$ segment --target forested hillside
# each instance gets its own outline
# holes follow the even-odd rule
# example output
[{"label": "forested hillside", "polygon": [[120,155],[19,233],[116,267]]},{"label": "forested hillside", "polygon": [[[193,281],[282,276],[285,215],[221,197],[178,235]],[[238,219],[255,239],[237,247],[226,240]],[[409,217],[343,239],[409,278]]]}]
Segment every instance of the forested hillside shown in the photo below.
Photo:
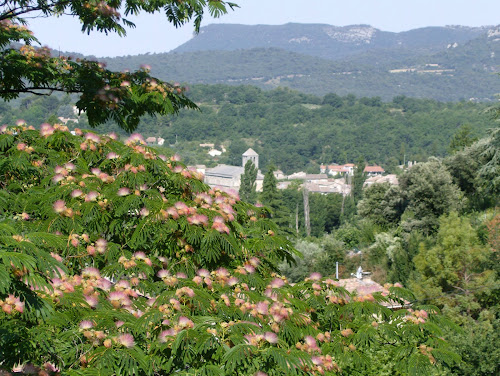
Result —
[{"label": "forested hillside", "polygon": [[[200,111],[182,110],[178,116],[163,116],[143,118],[138,130],[146,136],[162,137],[185,157],[188,163],[207,163],[210,159],[197,144],[207,142],[225,145],[227,151],[217,161],[240,165],[242,153],[250,146],[260,154],[262,167],[271,162],[287,173],[305,169],[316,173],[321,163],[344,163],[356,161],[360,156],[370,163],[379,163],[391,172],[405,160],[425,161],[429,156],[443,156],[447,154],[451,138],[462,126],[467,125],[476,137],[484,136],[487,129],[496,126],[487,110],[487,105],[468,102],[448,103],[399,96],[388,102],[383,102],[379,97],[357,98],[353,95],[341,96],[330,94],[323,97],[308,95],[285,89],[266,91],[250,86],[198,85],[190,88],[189,97],[199,105]],[[46,98],[28,97],[19,102],[19,108],[12,108],[7,104],[2,104],[1,121],[5,123],[20,118],[30,122],[56,121],[57,116],[73,117],[70,97],[58,99],[54,96]],[[116,126],[109,124],[98,128],[103,131],[119,131]],[[85,128],[85,117],[81,116],[78,126]]]},{"label": "forested hillside", "polygon": [[[397,34],[382,32],[367,26],[346,29],[329,26],[331,35],[325,32],[326,25],[307,25],[289,24],[282,27],[229,25],[212,25],[202,30],[201,34],[171,53],[139,55],[105,59],[112,69],[136,69],[142,64],[150,64],[154,73],[163,79],[181,81],[190,85],[200,83],[209,84],[220,83],[233,85],[248,84],[267,89],[287,87],[315,95],[324,95],[331,92],[341,95],[354,94],[358,96],[379,96],[385,100],[389,100],[398,95],[449,101],[467,100],[492,101],[500,90],[500,80],[493,77],[500,64],[500,41],[498,28],[468,28],[460,27],[419,29]],[[218,45],[217,40],[224,40],[224,46]],[[224,33],[224,38],[216,39]]]}]

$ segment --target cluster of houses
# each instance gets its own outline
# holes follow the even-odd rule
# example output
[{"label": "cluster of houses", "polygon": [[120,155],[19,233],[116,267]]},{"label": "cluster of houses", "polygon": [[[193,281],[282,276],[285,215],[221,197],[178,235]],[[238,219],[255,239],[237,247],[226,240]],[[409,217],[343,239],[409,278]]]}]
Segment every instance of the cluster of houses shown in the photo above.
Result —
[{"label": "cluster of houses", "polygon": [[[336,193],[346,196],[351,193],[351,179],[354,174],[355,165],[350,163],[342,165],[320,165],[320,174],[310,174],[303,172],[299,172],[289,175],[285,175],[282,171],[278,170],[274,172],[275,176],[278,181],[278,189],[285,189],[294,181],[301,181],[302,185],[306,187],[309,192],[325,194]],[[249,148],[242,156],[242,166],[236,166],[221,164],[213,168],[207,168],[203,165],[198,165],[190,167],[204,174],[204,182],[213,187],[217,186],[227,189],[239,190],[245,164],[250,160],[259,169],[259,156],[253,149]],[[386,182],[393,185],[397,185],[398,183],[396,175],[383,175],[385,171],[382,167],[375,165],[365,167],[364,171],[367,176],[365,186],[373,184]],[[262,191],[264,175],[258,170],[256,181],[256,187],[257,191]]]},{"label": "cluster of houses", "polygon": [[[353,176],[356,165],[351,163],[340,165],[335,164],[329,165],[320,165],[320,173],[329,175],[330,176]],[[384,175],[385,171],[382,167],[377,165],[371,166],[365,166],[364,173],[369,177],[375,176],[379,176]]]}]

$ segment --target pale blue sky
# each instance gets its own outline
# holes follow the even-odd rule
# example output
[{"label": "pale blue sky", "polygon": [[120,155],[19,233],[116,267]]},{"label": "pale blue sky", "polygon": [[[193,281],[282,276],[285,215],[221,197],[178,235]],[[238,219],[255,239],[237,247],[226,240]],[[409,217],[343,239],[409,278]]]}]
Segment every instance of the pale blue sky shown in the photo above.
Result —
[{"label": "pale blue sky", "polygon": [[[321,23],[339,26],[355,24],[368,24],[385,31],[403,31],[428,26],[460,25],[469,26],[495,25],[500,23],[500,1],[496,0],[230,0],[239,4],[241,7],[217,20],[205,19],[203,25],[215,23],[268,24],[278,25],[290,22],[305,23]],[[42,43],[52,48],[98,56],[114,56],[166,52],[189,40],[192,35],[192,27],[186,26],[180,29],[175,29],[161,16],[142,15],[134,20],[138,28],[128,31],[127,37],[121,38],[115,35],[108,36],[93,32],[89,37],[81,33],[79,24],[69,17],[42,19],[35,19],[30,22],[31,28]]]}]

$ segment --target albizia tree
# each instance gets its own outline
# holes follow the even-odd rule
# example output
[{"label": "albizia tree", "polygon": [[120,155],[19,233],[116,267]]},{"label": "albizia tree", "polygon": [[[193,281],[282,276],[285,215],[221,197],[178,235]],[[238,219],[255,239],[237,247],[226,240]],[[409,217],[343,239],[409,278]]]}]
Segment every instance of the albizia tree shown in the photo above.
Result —
[{"label": "albizia tree", "polygon": [[294,286],[277,273],[276,265],[294,252],[287,240],[277,235],[275,226],[262,209],[240,201],[238,197],[206,186],[198,173],[186,169],[175,156],[164,156],[145,146],[140,136],[133,134],[124,144],[112,137],[77,130],[74,136],[64,126],[43,124],[38,130],[21,122],[16,127],[0,127],[0,372],[34,372],[76,375],[262,375],[369,374],[370,363],[382,358],[391,368],[391,374],[433,374],[455,360],[441,337],[442,318],[431,307],[392,311],[379,303],[411,298],[402,288],[391,287],[391,295],[350,295],[332,280],[314,274]]},{"label": "albizia tree", "polygon": [[79,19],[83,32],[114,32],[122,36],[126,35],[126,28],[135,26],[127,17],[141,13],[163,13],[169,22],[177,27],[193,21],[196,32],[206,11],[216,18],[237,5],[226,1],[216,0],[36,0],[10,0],[0,2],[0,98],[10,100],[17,97],[22,93],[29,93],[37,95],[49,95],[54,92],[75,93],[80,95],[76,105],[79,110],[85,112],[92,127],[111,120],[127,131],[132,131],[137,128],[141,116],[146,115],[177,113],[180,108],[196,108],[195,104],[184,95],[184,89],[178,84],[167,83],[150,76],[147,65],[135,72],[115,72],[106,69],[103,63],[85,59],[73,59],[67,56],[52,56],[49,48],[40,46],[40,42],[29,29],[28,20],[34,17],[48,17],[71,16]]}]

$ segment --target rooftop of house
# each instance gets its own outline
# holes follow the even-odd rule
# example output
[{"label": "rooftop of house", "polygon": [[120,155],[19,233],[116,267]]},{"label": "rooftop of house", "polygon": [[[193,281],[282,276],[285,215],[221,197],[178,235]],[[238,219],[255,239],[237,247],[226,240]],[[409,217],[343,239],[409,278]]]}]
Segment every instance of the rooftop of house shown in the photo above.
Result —
[{"label": "rooftop of house", "polygon": [[206,177],[207,176],[217,176],[231,178],[237,176],[239,176],[244,173],[244,167],[238,166],[234,166],[222,164],[219,165],[213,168],[207,168],[205,172]]},{"label": "rooftop of house", "polygon": [[385,171],[381,166],[375,165],[373,166],[367,166],[364,168],[364,172],[377,172],[384,173]]},{"label": "rooftop of house", "polygon": [[[205,171],[205,176],[216,176],[226,178],[233,178],[241,176],[244,172],[244,167],[221,164],[213,168],[207,168]],[[258,171],[257,176],[257,180],[261,180],[265,177]]]},{"label": "rooftop of house", "polygon": [[397,176],[394,174],[388,174],[390,175],[380,176],[374,176],[370,177],[365,180],[364,185],[369,185],[377,183],[388,183],[392,185],[397,185],[399,184]]},{"label": "rooftop of house", "polygon": [[323,185],[312,183],[308,183],[307,185],[307,189],[309,192],[318,193],[340,193],[342,187],[338,186],[340,185],[334,184]]},{"label": "rooftop of house", "polygon": [[306,174],[305,177],[306,180],[315,180],[324,179],[328,179],[328,175],[324,174]]}]

